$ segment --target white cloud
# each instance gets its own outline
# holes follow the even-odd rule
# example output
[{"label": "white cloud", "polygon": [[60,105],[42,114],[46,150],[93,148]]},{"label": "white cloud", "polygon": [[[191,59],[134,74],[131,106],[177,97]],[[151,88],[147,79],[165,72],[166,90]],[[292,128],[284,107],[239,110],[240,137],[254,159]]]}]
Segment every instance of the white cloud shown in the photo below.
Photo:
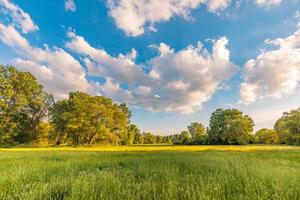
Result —
[{"label": "white cloud", "polygon": [[275,6],[280,4],[282,1],[283,0],[256,0],[256,4],[263,7],[267,7],[267,8],[271,6]]},{"label": "white cloud", "polygon": [[156,22],[168,21],[174,16],[180,16],[188,19],[191,10],[195,9],[201,5],[206,4],[209,11],[214,13],[221,10],[225,9],[229,4],[230,0],[168,0],[160,0],[162,1],[154,0],[108,0],[108,3],[110,11],[110,15],[113,17],[118,28],[122,29],[127,35],[132,36],[137,36],[142,35],[145,31],[145,29],[152,31],[152,30],[156,30],[154,26]]},{"label": "white cloud", "polygon": [[34,23],[29,15],[16,5],[11,2],[9,1],[11,0],[0,0],[0,6],[1,6],[5,9],[4,11],[8,13],[12,18],[12,19],[17,27],[21,28],[22,32],[25,33],[31,32],[35,31],[39,29],[37,25]]},{"label": "white cloud", "polygon": [[226,46],[228,42],[227,38],[223,37],[216,41],[213,45],[213,51],[211,54],[199,43],[197,47],[189,46],[186,49],[176,52],[170,48],[169,53],[166,53],[165,48],[166,44],[161,44],[159,48],[160,52],[160,56],[154,58],[149,61],[149,63],[152,68],[150,74],[154,80],[153,91],[160,96],[158,102],[150,102],[153,104],[148,106],[160,111],[162,109],[169,111],[192,112],[193,110],[201,108],[202,103],[203,103],[210,99],[211,97],[221,84],[224,81],[229,79],[238,69],[230,62],[230,53]]},{"label": "white cloud", "polygon": [[[69,32],[70,42],[66,43],[66,47],[79,54],[84,56],[85,63],[91,76],[97,76],[108,77],[106,83],[102,85],[98,83],[97,88],[104,94],[118,100],[127,102],[134,106],[138,106],[153,111],[176,111],[188,113],[200,108],[203,102],[208,101],[224,80],[228,80],[238,69],[230,61],[230,53],[226,46],[228,41],[225,37],[221,38],[214,43],[212,54],[203,48],[200,42],[197,47],[191,46],[177,52],[166,44],[162,43],[156,47],[160,54],[141,65],[136,64],[134,60],[136,56],[135,49],[128,55],[121,54],[116,57],[109,56],[105,50],[93,48],[81,37],[72,32]],[[144,65],[151,69],[149,73],[145,73],[142,69],[142,65]],[[119,85],[123,83],[127,85],[126,90]]]},{"label": "white cloud", "polygon": [[240,96],[241,94],[241,101],[245,103],[251,103],[259,99],[262,99],[268,97],[281,97],[284,95],[290,94],[295,91],[300,80],[300,28],[295,33],[290,36],[286,38],[279,38],[275,40],[267,40],[265,43],[275,45],[278,49],[262,52],[257,58],[249,60],[245,65],[243,72],[243,81],[241,85]]},{"label": "white cloud", "polygon": [[6,26],[0,23],[0,41],[14,49],[15,51],[20,57],[13,60],[12,62],[18,67],[23,70],[28,71],[34,74],[37,78],[45,87],[46,91],[51,92],[57,98],[65,98],[70,91],[90,91],[91,87],[86,78],[85,72],[80,63],[62,49],[58,48],[49,49],[49,48],[42,49],[40,48],[32,47],[27,40],[20,35],[13,26]]},{"label": "white cloud", "polygon": [[71,40],[70,42],[66,43],[66,47],[77,53],[85,56],[84,62],[88,69],[90,74],[92,74],[95,76],[102,76],[106,78],[113,78],[119,82],[124,83],[143,83],[145,79],[144,73],[141,67],[135,64],[136,52],[133,48],[130,54],[124,55],[120,54],[116,57],[110,56],[105,50],[101,49],[97,49],[92,47],[85,41],[83,37],[77,36],[74,32],[69,32],[68,35]]},{"label": "white cloud", "polygon": [[74,1],[75,0],[65,0],[64,6],[66,11],[70,11],[75,12],[76,10],[76,5]]}]

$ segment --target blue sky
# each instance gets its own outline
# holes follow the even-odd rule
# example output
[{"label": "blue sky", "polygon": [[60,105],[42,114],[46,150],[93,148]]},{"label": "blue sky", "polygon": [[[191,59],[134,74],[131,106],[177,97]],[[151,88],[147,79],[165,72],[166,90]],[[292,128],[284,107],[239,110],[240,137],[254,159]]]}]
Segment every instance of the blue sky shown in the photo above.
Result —
[{"label": "blue sky", "polygon": [[144,131],[149,131],[159,134],[175,133],[185,129],[190,122],[199,121],[207,125],[211,112],[220,107],[235,107],[252,116],[256,124],[256,129],[264,127],[271,128],[276,120],[283,112],[300,106],[299,98],[300,64],[300,2],[296,0],[231,0],[177,0],[152,1],[136,0],[65,0],[40,1],[36,0],[0,0],[0,63],[14,65],[22,70],[32,72],[45,87],[50,92],[58,99],[65,98],[70,91],[78,90],[97,95],[104,95],[112,98],[116,101],[128,103],[133,113],[133,121]]}]

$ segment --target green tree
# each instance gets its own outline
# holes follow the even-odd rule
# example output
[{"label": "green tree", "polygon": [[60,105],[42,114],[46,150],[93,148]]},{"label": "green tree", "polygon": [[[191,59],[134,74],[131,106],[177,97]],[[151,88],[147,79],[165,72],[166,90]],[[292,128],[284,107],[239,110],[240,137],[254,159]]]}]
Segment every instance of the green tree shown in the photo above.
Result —
[{"label": "green tree", "polygon": [[136,132],[135,132],[133,144],[142,144],[143,140],[142,139],[142,135],[140,131]]},{"label": "green tree", "polygon": [[92,96],[82,92],[73,92],[69,94],[69,99],[60,101],[54,104],[51,110],[51,122],[56,132],[56,144],[60,144],[63,139],[66,142],[71,141],[73,145],[87,144],[91,145],[105,143],[112,143],[114,144],[118,143],[125,144],[127,137],[127,128],[128,120],[126,114],[120,109],[119,105],[113,103],[111,99],[100,96]]},{"label": "green tree", "polygon": [[170,136],[168,135],[164,136],[163,137],[163,142],[164,144],[171,143],[172,143],[172,140]]},{"label": "green tree", "polygon": [[187,131],[182,131],[180,135],[180,140],[182,144],[188,144],[190,142],[191,136],[189,132]]},{"label": "green tree", "polygon": [[28,143],[37,139],[38,135],[38,126],[48,113],[48,109],[53,102],[53,97],[45,93],[42,86],[37,81],[35,77],[30,72],[22,72],[13,67],[5,67],[0,64],[0,143],[12,144],[23,143]]},{"label": "green tree", "polygon": [[240,111],[236,109],[217,109],[214,113],[213,111],[210,121],[208,133],[209,142],[213,144],[247,144],[249,140],[250,133],[252,133],[254,125],[253,120],[249,116],[245,115]]},{"label": "green tree", "polygon": [[196,122],[191,123],[188,127],[188,130],[191,135],[192,139],[194,139],[205,135],[206,133],[206,129],[204,125],[200,123]]},{"label": "green tree", "polygon": [[127,120],[129,124],[131,121],[130,120],[132,116],[132,114],[128,107],[125,103],[123,103],[119,105],[119,107],[123,113],[127,116]]},{"label": "green tree", "polygon": [[200,123],[196,122],[191,123],[188,127],[188,130],[191,136],[192,142],[194,144],[203,144],[205,143],[206,133],[206,129],[204,125]]},{"label": "green tree", "polygon": [[143,133],[142,137],[143,139],[143,144],[155,144],[156,142],[156,136],[150,133]]},{"label": "green tree", "polygon": [[262,144],[278,144],[280,141],[279,137],[276,131],[272,129],[268,129],[264,128],[265,129],[259,129],[261,130],[257,131],[255,135],[257,140],[256,142]]},{"label": "green tree", "polygon": [[132,124],[131,123],[128,127],[127,137],[127,141],[126,144],[139,144],[143,141],[141,139],[141,135],[140,131],[136,125]]},{"label": "green tree", "polygon": [[44,145],[46,145],[51,144],[51,140],[49,140],[49,137],[53,131],[53,128],[49,122],[43,122],[39,123],[39,124],[37,128],[37,135],[38,135],[35,141],[34,142],[35,144],[43,146]]},{"label": "green tree", "polygon": [[182,143],[180,139],[180,134],[173,134],[175,135],[170,135],[170,139],[174,145],[178,145],[182,144]]},{"label": "green tree", "polygon": [[64,115],[70,111],[71,111],[68,100],[60,100],[62,101],[58,101],[55,103],[53,105],[50,109],[50,121],[53,126],[54,129],[51,135],[50,134],[50,139],[52,139],[53,140],[55,145],[59,145],[63,142],[65,142],[68,137],[67,132],[67,123],[68,118]]},{"label": "green tree", "polygon": [[163,143],[163,136],[156,136],[156,143],[159,144]]},{"label": "green tree", "polygon": [[300,144],[300,108],[294,110],[292,110],[289,112],[285,112],[281,118],[277,120],[274,126],[274,127],[278,134],[280,138],[281,143],[292,144]]}]

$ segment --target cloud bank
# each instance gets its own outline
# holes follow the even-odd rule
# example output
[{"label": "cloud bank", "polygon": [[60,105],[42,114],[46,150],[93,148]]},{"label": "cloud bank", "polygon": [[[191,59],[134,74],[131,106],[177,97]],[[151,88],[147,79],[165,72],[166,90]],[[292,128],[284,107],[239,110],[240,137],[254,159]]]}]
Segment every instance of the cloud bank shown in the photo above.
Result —
[{"label": "cloud bank", "polygon": [[69,54],[62,49],[54,47],[55,48],[50,49],[46,46],[44,49],[31,46],[27,40],[23,37],[20,34],[14,27],[10,25],[6,26],[0,23],[0,41],[9,46],[17,53],[20,57],[14,59],[12,63],[17,66],[24,71],[28,71],[32,73],[38,78],[39,82],[45,86],[46,91],[53,93],[58,99],[67,97],[69,91],[74,91],[78,90],[85,91],[89,91],[89,84],[85,77],[85,72],[80,63]]},{"label": "cloud bank", "polygon": [[[84,56],[84,62],[88,70],[90,76],[106,77],[107,81],[101,85],[96,83],[96,86],[102,94],[115,97],[117,99],[128,102],[132,105],[137,106],[153,111],[176,111],[186,113],[194,111],[201,108],[202,103],[206,102],[216,91],[223,81],[228,80],[238,70],[236,66],[230,62],[230,53],[227,47],[228,39],[223,37],[213,43],[213,49],[211,53],[203,47],[200,41],[196,47],[191,45],[179,51],[176,51],[166,44],[162,43],[158,46],[153,46],[158,49],[159,55],[140,65],[135,63],[136,52],[133,48],[132,52],[126,55],[121,54],[116,57],[112,57],[104,49],[97,49],[88,44],[84,38],[75,34],[73,31],[68,33],[70,40],[65,46],[74,52]],[[149,73],[145,73],[142,69],[143,65],[150,69]],[[125,83],[128,87],[125,89],[120,86]]]},{"label": "cloud bank", "polygon": [[285,95],[293,93],[296,89],[300,80],[300,28],[295,33],[285,38],[278,38],[274,40],[266,40],[266,43],[270,45],[274,45],[277,49],[262,52],[259,56],[246,62],[244,66],[243,75],[243,82],[241,83],[241,87],[240,94],[242,102],[247,103],[252,103],[259,99],[262,99],[268,97],[281,97]]},{"label": "cloud bank", "polygon": [[21,28],[22,32],[25,33],[31,32],[35,31],[39,29],[37,25],[33,22],[30,16],[26,13],[19,7],[8,0],[0,0],[0,8],[3,7],[4,9],[5,14],[8,14],[12,19],[14,23],[14,25],[20,28]]},{"label": "cloud bank", "polygon": [[215,13],[224,9],[230,4],[230,0],[168,0],[160,0],[162,1],[154,0],[108,0],[108,3],[111,17],[115,20],[116,26],[121,29],[129,36],[138,36],[143,34],[147,30],[154,31],[156,30],[154,26],[157,22],[169,21],[173,16],[179,16],[188,19],[189,15],[192,10],[197,8],[201,5],[206,5],[210,12]]},{"label": "cloud bank", "polygon": [[282,1],[283,0],[256,0],[256,4],[263,7],[267,7],[267,8],[271,6],[275,6],[280,4]]}]

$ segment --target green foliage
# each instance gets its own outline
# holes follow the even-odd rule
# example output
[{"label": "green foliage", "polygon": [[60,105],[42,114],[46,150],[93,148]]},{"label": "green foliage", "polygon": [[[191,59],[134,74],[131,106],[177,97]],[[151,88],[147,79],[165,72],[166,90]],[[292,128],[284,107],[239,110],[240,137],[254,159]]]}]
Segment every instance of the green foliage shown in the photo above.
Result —
[{"label": "green foliage", "polygon": [[142,137],[143,143],[144,144],[155,144],[156,142],[156,136],[150,133],[143,133]]},{"label": "green foliage", "polygon": [[297,109],[293,110],[292,110],[289,112],[285,112],[281,118],[277,120],[274,127],[278,134],[280,138],[281,143],[292,144],[300,144],[300,108]]},{"label": "green foliage", "polygon": [[180,138],[181,144],[186,144],[190,143],[191,139],[191,136],[189,132],[187,131],[182,131],[180,135]]},{"label": "green foliage", "polygon": [[207,132],[203,124],[196,122],[191,123],[188,127],[188,131],[183,131],[179,134],[164,136],[156,136],[150,133],[141,134],[137,126],[131,123],[132,114],[128,107],[125,103],[119,105],[115,103],[110,99],[102,96],[94,96],[81,92],[71,92],[68,99],[64,99],[54,103],[53,97],[43,91],[43,87],[39,84],[34,76],[28,72],[22,72],[13,67],[0,65],[0,145],[5,146],[21,144],[37,144],[41,145],[52,144],[58,145],[62,144],[71,145],[98,145],[105,144],[122,145],[168,143],[189,145],[210,144],[245,144],[252,143],[275,144],[279,143],[286,144],[300,144],[300,108],[283,114],[281,118],[277,120],[273,130],[263,129],[259,131],[254,136],[252,133],[254,124],[252,119],[237,109],[218,109],[212,114]]},{"label": "green foliage", "polygon": [[276,144],[280,143],[280,140],[278,135],[276,131],[272,129],[267,129],[263,128],[265,129],[259,129],[261,130],[257,131],[255,135],[257,140],[256,143],[263,144]]},{"label": "green foliage", "polygon": [[191,123],[188,127],[188,130],[191,135],[191,138],[194,139],[201,138],[199,137],[205,136],[206,132],[206,129],[204,125],[200,123],[196,122]]},{"label": "green foliage", "polygon": [[163,136],[156,136],[156,141],[155,142],[156,144],[160,144],[163,143],[164,139],[163,141]]},{"label": "green foliage", "polygon": [[51,123],[53,124],[55,131],[56,144],[71,142],[74,145],[90,144],[88,145],[107,143],[111,140],[115,143],[119,143],[123,144],[127,141],[132,141],[133,138],[128,138],[127,129],[128,118],[126,114],[120,109],[119,105],[113,103],[111,99],[100,96],[92,96],[82,92],[73,92],[69,94],[69,99],[60,101],[54,104],[51,110]]},{"label": "green foliage", "polygon": [[128,107],[125,103],[123,103],[119,105],[119,107],[121,110],[126,116],[128,120],[128,125],[131,121],[130,120],[132,116],[132,114]]},{"label": "green foliage", "polygon": [[253,120],[249,116],[245,115],[240,111],[236,109],[217,109],[214,113],[213,111],[210,121],[208,134],[209,142],[212,144],[248,144],[250,135],[252,133],[254,125]]},{"label": "green foliage", "polygon": [[60,144],[68,138],[67,131],[67,122],[68,122],[66,118],[65,113],[67,113],[72,110],[71,109],[68,100],[62,100],[53,104],[53,105],[50,109],[50,113],[51,113],[50,117],[50,121],[53,126],[53,131],[54,132],[50,133],[49,138],[55,145],[59,145]]},{"label": "green foliage", "polygon": [[196,122],[192,122],[188,127],[188,130],[191,136],[191,139],[190,144],[195,144],[193,145],[200,144],[205,144],[206,140],[206,129],[204,125],[200,123]]},{"label": "green foliage", "polygon": [[180,139],[180,135],[178,134],[174,134],[169,136],[169,140],[175,145],[179,145],[182,144],[181,140]]},{"label": "green foliage", "polygon": [[50,139],[49,141],[49,135],[53,132],[53,128],[50,123],[46,122],[40,122],[37,128],[38,137],[32,142],[35,144],[43,146],[51,144],[50,142],[49,144]]},{"label": "green foliage", "polygon": [[136,125],[132,124],[131,124],[128,126],[127,139],[125,143],[126,144],[141,144],[142,142],[142,136],[140,131]]},{"label": "green foliage", "polygon": [[38,138],[38,126],[48,113],[48,109],[53,102],[52,96],[43,92],[43,87],[39,84],[34,76],[27,72],[22,72],[13,67],[5,67],[0,64],[0,144],[11,144],[30,143]]}]

